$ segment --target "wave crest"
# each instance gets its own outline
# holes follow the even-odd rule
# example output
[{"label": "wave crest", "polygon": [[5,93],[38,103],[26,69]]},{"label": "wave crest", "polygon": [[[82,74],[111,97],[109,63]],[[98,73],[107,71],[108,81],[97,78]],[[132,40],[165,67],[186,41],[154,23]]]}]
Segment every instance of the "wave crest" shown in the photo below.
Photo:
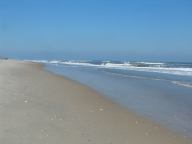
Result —
[{"label": "wave crest", "polygon": [[192,76],[192,64],[188,63],[164,63],[146,62],[130,62],[112,61],[83,61],[69,60],[71,61],[55,60],[50,61],[44,60],[30,60],[33,62],[44,63],[53,64],[70,66],[89,67],[101,68],[112,69],[117,69],[128,70],[139,71],[150,72],[161,73],[178,75],[187,76]]}]

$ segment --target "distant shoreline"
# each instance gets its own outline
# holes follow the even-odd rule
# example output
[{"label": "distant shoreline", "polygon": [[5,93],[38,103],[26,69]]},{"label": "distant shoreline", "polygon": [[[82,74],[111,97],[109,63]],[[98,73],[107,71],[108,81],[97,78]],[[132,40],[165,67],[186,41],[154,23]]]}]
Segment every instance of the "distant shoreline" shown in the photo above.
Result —
[{"label": "distant shoreline", "polygon": [[0,57],[0,60],[8,60],[9,58],[4,57]]}]

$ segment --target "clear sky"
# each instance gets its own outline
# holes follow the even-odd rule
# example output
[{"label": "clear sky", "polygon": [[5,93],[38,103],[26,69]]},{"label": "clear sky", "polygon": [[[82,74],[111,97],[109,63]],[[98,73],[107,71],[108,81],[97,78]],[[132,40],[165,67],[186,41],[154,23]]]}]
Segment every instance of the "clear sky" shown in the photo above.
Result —
[{"label": "clear sky", "polygon": [[85,59],[119,59],[124,60],[173,61],[188,61],[192,62],[192,0],[0,0],[0,55],[9,56],[19,58],[50,58]]}]

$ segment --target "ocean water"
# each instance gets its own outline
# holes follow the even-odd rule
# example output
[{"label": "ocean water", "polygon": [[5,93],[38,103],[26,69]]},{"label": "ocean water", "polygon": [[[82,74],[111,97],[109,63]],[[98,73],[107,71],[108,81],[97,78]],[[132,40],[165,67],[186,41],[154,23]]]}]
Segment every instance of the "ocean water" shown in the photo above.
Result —
[{"label": "ocean water", "polygon": [[137,113],[162,125],[181,133],[186,136],[192,137],[192,63],[188,63],[152,62],[132,62],[110,61],[62,61],[64,60],[56,61],[38,61],[32,62],[40,62],[45,64],[45,68],[48,70],[58,74],[63,75],[69,78],[77,81],[92,88],[93,89],[103,94],[108,98],[129,109]]}]

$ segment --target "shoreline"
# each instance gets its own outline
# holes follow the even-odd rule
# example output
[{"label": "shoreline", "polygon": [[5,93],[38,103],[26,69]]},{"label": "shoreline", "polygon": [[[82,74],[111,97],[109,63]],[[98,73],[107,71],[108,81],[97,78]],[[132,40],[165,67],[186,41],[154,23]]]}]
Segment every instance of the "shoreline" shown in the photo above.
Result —
[{"label": "shoreline", "polygon": [[20,143],[53,143],[57,142],[59,144],[64,142],[74,144],[74,143],[83,144],[89,143],[112,144],[118,143],[123,144],[131,143],[136,144],[144,143],[151,144],[186,144],[190,144],[192,141],[177,134],[150,121],[138,116],[106,98],[99,93],[82,84],[64,77],[45,70],[42,65],[33,63],[8,60],[0,62],[0,76],[1,82],[0,97],[1,101],[0,120],[0,124],[1,128],[0,133],[0,142],[3,143],[15,144]]}]

